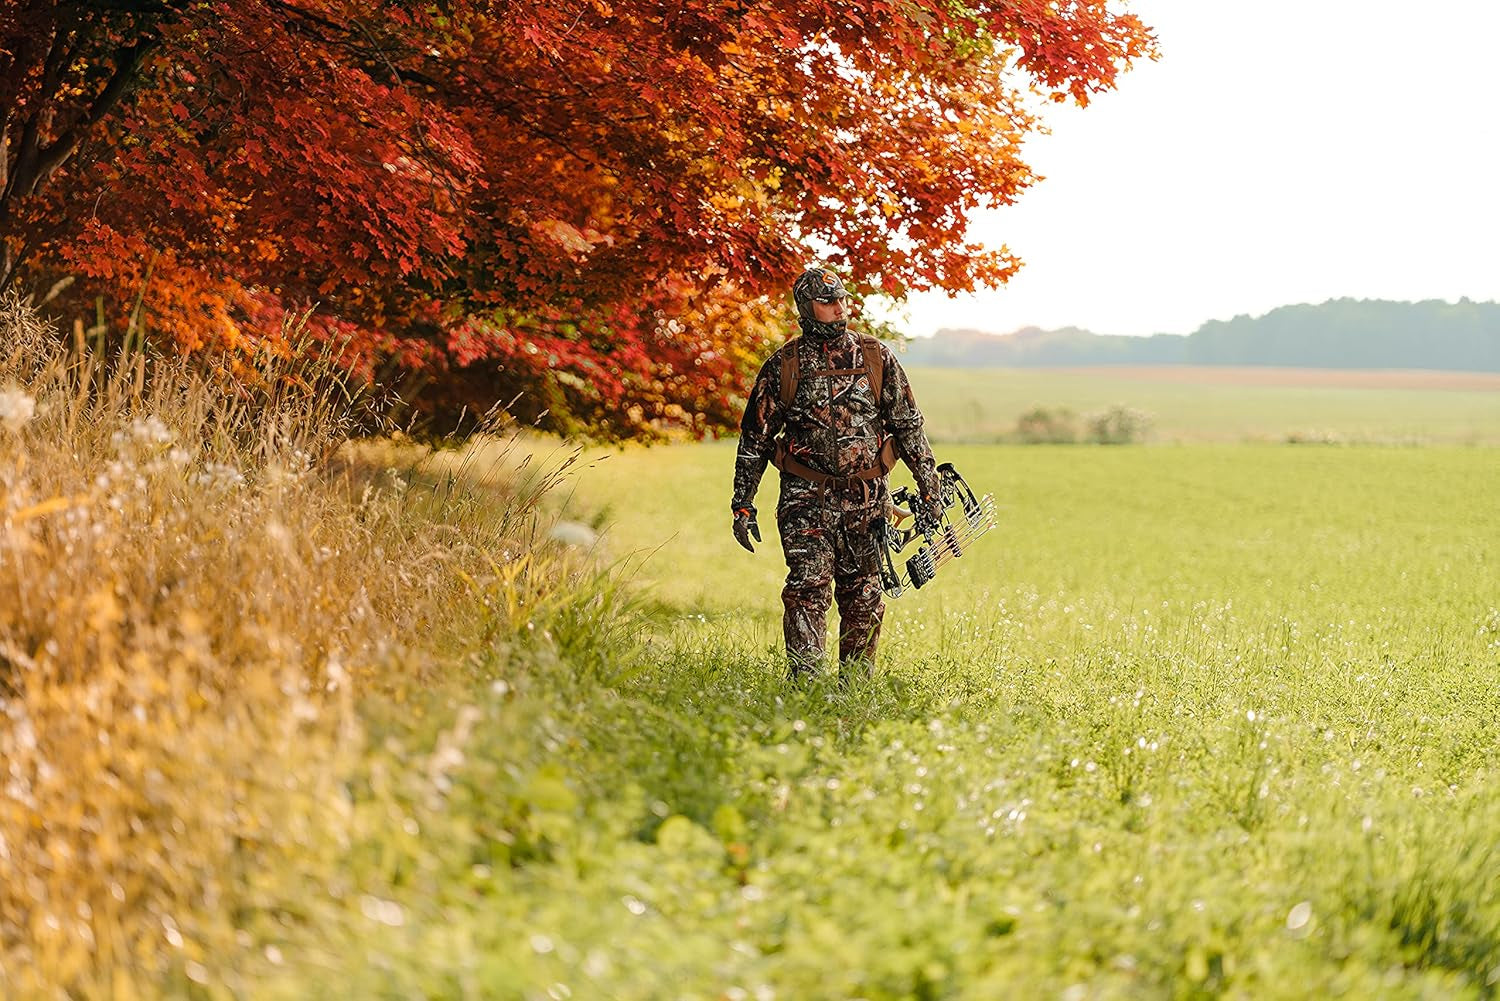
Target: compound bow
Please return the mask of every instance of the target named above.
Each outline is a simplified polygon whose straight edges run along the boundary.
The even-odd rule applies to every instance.
[[[995,526],[995,503],[992,493],[979,498],[950,462],[937,465],[943,508],[943,520],[937,531],[925,535],[914,527],[903,529],[897,525],[918,501],[910,486],[894,490],[891,499],[896,508],[896,517],[883,520],[882,533],[884,544],[880,576],[884,592],[894,599],[910,588],[921,588],[935,577],[939,568],[962,555],[970,544]],[[925,543],[905,560],[904,573],[898,569],[896,559],[911,543],[920,538]]]

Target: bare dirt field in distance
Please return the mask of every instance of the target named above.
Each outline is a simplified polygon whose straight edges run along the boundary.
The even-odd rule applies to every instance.
[[[1417,370],[1350,370],[1248,366],[1083,366],[1068,368],[1043,368],[1036,371],[1055,373],[1073,373],[1081,375],[1113,376],[1122,380],[1135,380],[1184,384],[1353,388],[1473,390],[1500,390],[1500,373]]]
[[[946,443],[1008,441],[1020,416],[1037,408],[1072,412],[1079,418],[1120,405],[1150,414],[1150,440],[1158,442],[1220,441],[1500,445],[1500,373],[1205,366],[1106,366],[1067,368],[987,368],[959,369],[912,366],[908,370],[930,434]]]

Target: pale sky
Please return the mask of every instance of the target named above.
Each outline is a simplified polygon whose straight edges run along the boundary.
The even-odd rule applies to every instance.
[[[1189,333],[1205,320],[1339,297],[1500,300],[1500,0],[1134,0],[1128,7],[1158,31],[1162,59],[1139,64],[1085,110],[1056,106],[1048,113],[1052,133],[1028,142],[1028,162],[1045,177],[1014,206],[977,216],[972,235],[991,245],[1008,244],[1027,264],[1005,289],[951,299],[940,293],[912,297],[902,328],[921,337],[947,325],[1005,333],[1023,326],[1080,326],[1105,334]]]

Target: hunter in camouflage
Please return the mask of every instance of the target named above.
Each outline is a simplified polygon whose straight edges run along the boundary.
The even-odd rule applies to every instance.
[[[892,513],[887,477],[895,455],[911,469],[924,504],[915,513],[919,526],[936,526],[942,514],[938,473],[906,375],[890,347],[847,329],[847,296],[841,281],[829,270],[814,267],[792,286],[802,332],[777,350],[763,366],[751,392],[741,426],[732,504],[736,540],[753,552],[750,538],[760,539],[753,500],[768,462],[781,469],[777,517],[788,573],[782,594],[784,638],[792,678],[812,674],[823,660],[830,583],[839,614],[839,656],[841,672],[872,670],[884,609],[884,596],[879,578],[880,520]]]

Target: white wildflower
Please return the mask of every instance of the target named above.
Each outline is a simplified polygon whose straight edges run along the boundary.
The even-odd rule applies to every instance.
[[[562,520],[554,525],[549,534],[552,539],[565,545],[583,549],[592,549],[597,543],[599,538],[597,532],[585,524],[576,521]]]
[[[164,445],[173,441],[174,435],[158,417],[154,415],[133,421],[129,430],[135,441],[143,445],[154,446]]]
[[[213,462],[206,462],[202,470],[193,478],[196,484],[214,488],[231,488],[241,486],[247,481],[239,469],[232,465]]]
[[[17,433],[35,416],[35,399],[14,385],[0,390],[0,427],[10,433]]]
[[[111,436],[111,444],[119,456],[127,458],[134,456],[138,451],[152,452],[156,449],[153,447],[168,443],[172,440],[171,432],[155,415],[144,418],[137,418],[126,427],[116,431]]]
[[[367,895],[361,897],[361,913],[368,919],[392,927],[401,927],[405,922],[405,913],[398,902]]]

